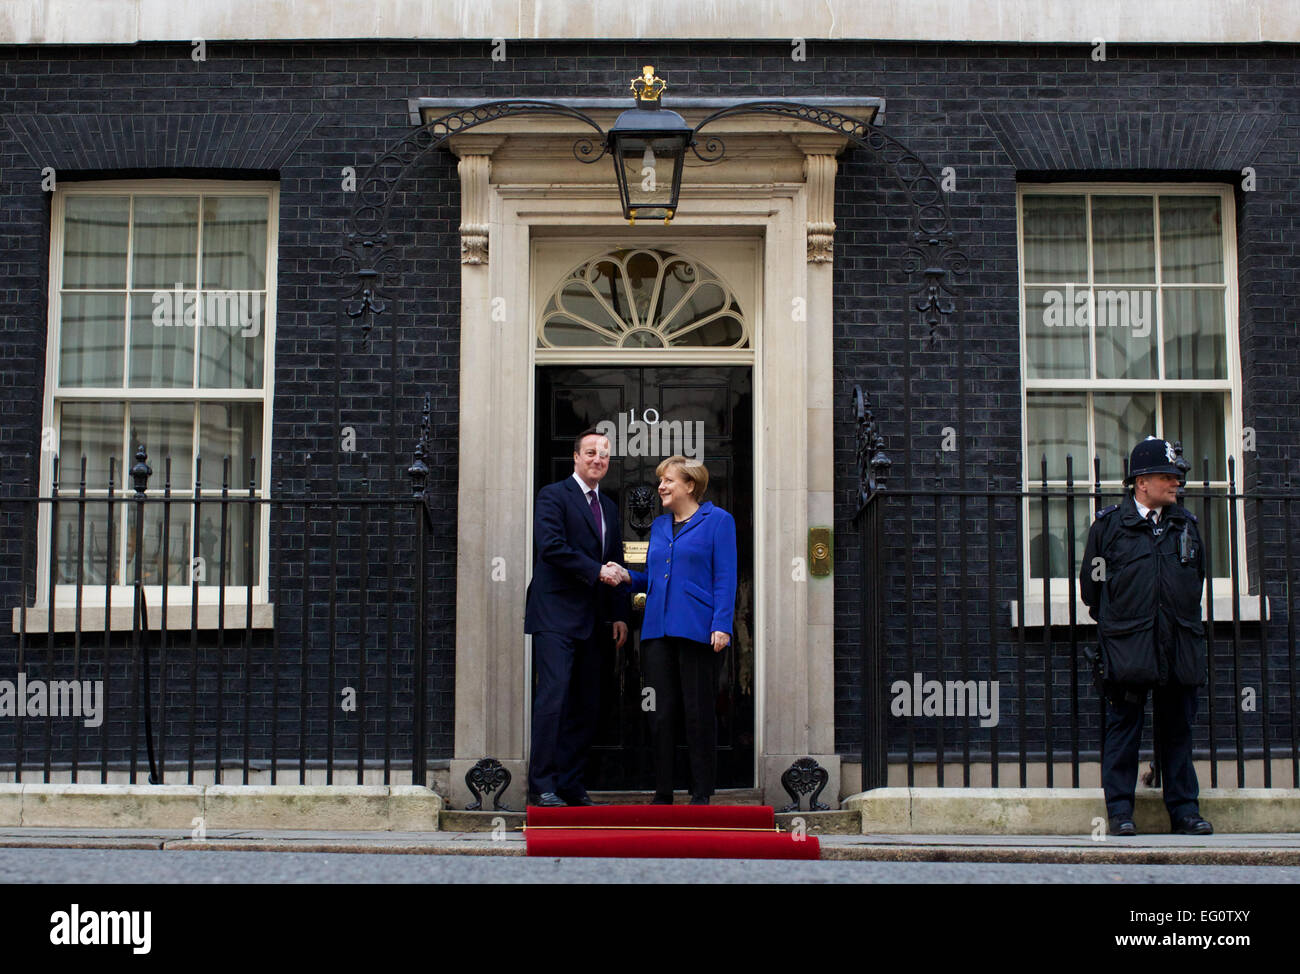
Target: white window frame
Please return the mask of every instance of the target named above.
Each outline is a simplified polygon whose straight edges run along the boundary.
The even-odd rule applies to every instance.
[[[262,402],[262,433],[256,491],[261,498],[269,498],[278,254],[279,183],[271,181],[157,179],[64,183],[55,190],[52,200],[49,272],[49,305],[42,444],[54,447],[42,450],[39,487],[41,497],[49,497],[53,488],[53,456],[60,439],[55,402],[120,398],[124,401]],[[66,390],[58,388],[58,357],[61,344],[61,313],[66,203],[75,196],[125,195],[142,196],[256,196],[268,199],[263,368],[261,389],[133,389],[126,384],[130,368],[129,348],[123,366],[123,387],[78,387]],[[107,594],[111,599],[114,630],[120,627],[122,609],[132,606],[133,585],[82,584],[81,604],[101,620]],[[49,609],[51,504],[40,503],[35,609]],[[269,588],[269,504],[259,504],[259,552],[251,602],[256,606],[266,606]],[[243,628],[249,595],[246,585],[226,585],[225,592],[225,626]],[[220,469],[205,463],[201,503],[208,510],[220,503]],[[122,487],[116,507],[134,531],[130,500],[135,495],[128,475],[135,456],[123,457]],[[189,583],[167,585],[168,609],[183,607],[186,628],[192,588]],[[173,490],[172,527],[193,512],[193,492]],[[77,585],[59,582],[55,594],[55,607],[61,612],[76,605]],[[163,496],[163,457],[150,456],[152,471],[148,496]],[[221,585],[200,583],[197,589],[199,606],[215,606],[221,601]],[[143,585],[153,624],[162,600],[162,584]],[[247,496],[247,483],[230,485],[230,497]],[[63,488],[59,507],[76,503],[76,494]],[[199,628],[213,628],[216,619],[210,611],[204,612]],[[202,232],[200,222],[199,258],[201,262]],[[103,487],[96,487],[97,500]]]
[[[1235,198],[1232,187],[1221,183],[1100,182],[1021,183],[1017,188],[1017,259],[1020,365],[1021,473],[1026,492],[1031,493],[1042,484],[1041,462],[1029,457],[1028,396],[1034,391],[1123,392],[1223,392],[1230,397],[1225,413],[1225,455],[1235,458],[1235,490],[1242,492],[1242,383],[1240,366]],[[1064,286],[1064,282],[1025,282],[1024,199],[1031,195],[1116,196],[1120,195],[1153,196],[1157,216],[1161,195],[1219,196],[1223,238],[1226,363],[1226,379],[1028,379],[1026,287]],[[1030,498],[1022,501],[1023,534],[1022,547],[1027,625],[1042,625],[1043,577],[1031,574],[1031,543]],[[1259,618],[1259,599],[1246,594],[1251,584],[1244,504],[1237,504],[1238,566],[1242,619]],[[1095,420],[1089,416],[1087,457],[1075,459],[1075,490],[1085,499],[1088,524],[1092,517],[1092,457],[1096,455]],[[1155,244],[1155,282],[1141,285],[1154,287],[1157,374],[1163,372],[1164,347],[1160,239],[1157,225]],[[1068,624],[1069,579],[1053,576],[1049,580],[1053,624]],[[1216,620],[1231,618],[1231,576],[1211,579]],[[1094,278],[1091,205],[1086,206],[1088,278]],[[1196,490],[1203,484],[1199,457],[1189,457],[1188,487]],[[1103,494],[1116,496],[1123,487],[1118,479],[1101,480]],[[1079,597],[1076,580],[1076,619],[1083,624],[1092,621]],[[1090,327],[1091,362],[1096,362],[1096,321]],[[1211,480],[1211,490],[1227,488],[1227,480]],[[1064,490],[1065,480],[1048,480],[1048,487]],[[1216,537],[1212,540],[1218,551],[1229,539]],[[1199,499],[1194,499],[1190,509],[1198,515]]]

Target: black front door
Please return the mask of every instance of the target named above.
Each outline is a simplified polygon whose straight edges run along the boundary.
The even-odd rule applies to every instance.
[[[537,368],[535,488],[573,475],[573,438],[584,429],[608,423],[612,430],[610,468],[600,488],[619,505],[629,567],[640,568],[651,521],[661,513],[655,470],[662,458],[677,452],[704,460],[710,476],[706,499],[731,513],[736,520],[738,551],[738,593],[732,646],[726,651],[717,689],[718,788],[753,786],[754,731],[752,390],[750,367],[679,366],[631,368],[554,366]],[[650,790],[654,783],[647,714],[642,711],[639,628],[641,613],[635,610],[628,644],[608,658],[602,674],[600,722],[586,777],[587,787],[604,790]],[[688,788],[685,739],[679,716],[676,788]]]

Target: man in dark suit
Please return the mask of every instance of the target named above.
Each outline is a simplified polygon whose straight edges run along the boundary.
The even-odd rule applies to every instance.
[[[592,805],[582,779],[598,716],[601,650],[611,642],[620,649],[628,636],[629,601],[626,590],[612,587],[619,577],[606,562],[622,562],[622,536],[617,505],[597,489],[609,466],[610,441],[593,428],[584,431],[574,440],[574,475],[542,488],[536,499],[534,535],[535,555],[534,572],[527,594],[525,632],[531,634],[537,680],[533,704],[532,741],[529,770],[529,803],[539,805]]]

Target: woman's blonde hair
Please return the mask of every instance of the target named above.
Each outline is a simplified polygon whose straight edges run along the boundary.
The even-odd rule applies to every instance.
[[[702,501],[706,491],[709,480],[709,474],[704,464],[700,461],[688,458],[682,455],[673,455],[663,460],[656,468],[656,476],[662,478],[665,471],[671,467],[678,469],[683,477],[690,483],[692,497],[697,503]]]

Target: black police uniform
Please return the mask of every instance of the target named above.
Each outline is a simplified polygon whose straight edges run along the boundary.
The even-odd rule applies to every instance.
[[[1088,536],[1079,578],[1082,597],[1097,623],[1103,683],[1107,701],[1101,777],[1110,818],[1132,819],[1146,695],[1152,690],[1157,753],[1162,771],[1165,802],[1174,830],[1189,817],[1199,819],[1197,778],[1192,758],[1191,726],[1197,710],[1196,689],[1206,680],[1206,643],[1200,608],[1205,574],[1202,547],[1194,514],[1175,504],[1161,509],[1156,520],[1142,516],[1131,493],[1121,504],[1099,511]],[[1148,438],[1133,451],[1127,485],[1145,473],[1181,473],[1172,465],[1173,451],[1165,441]]]

